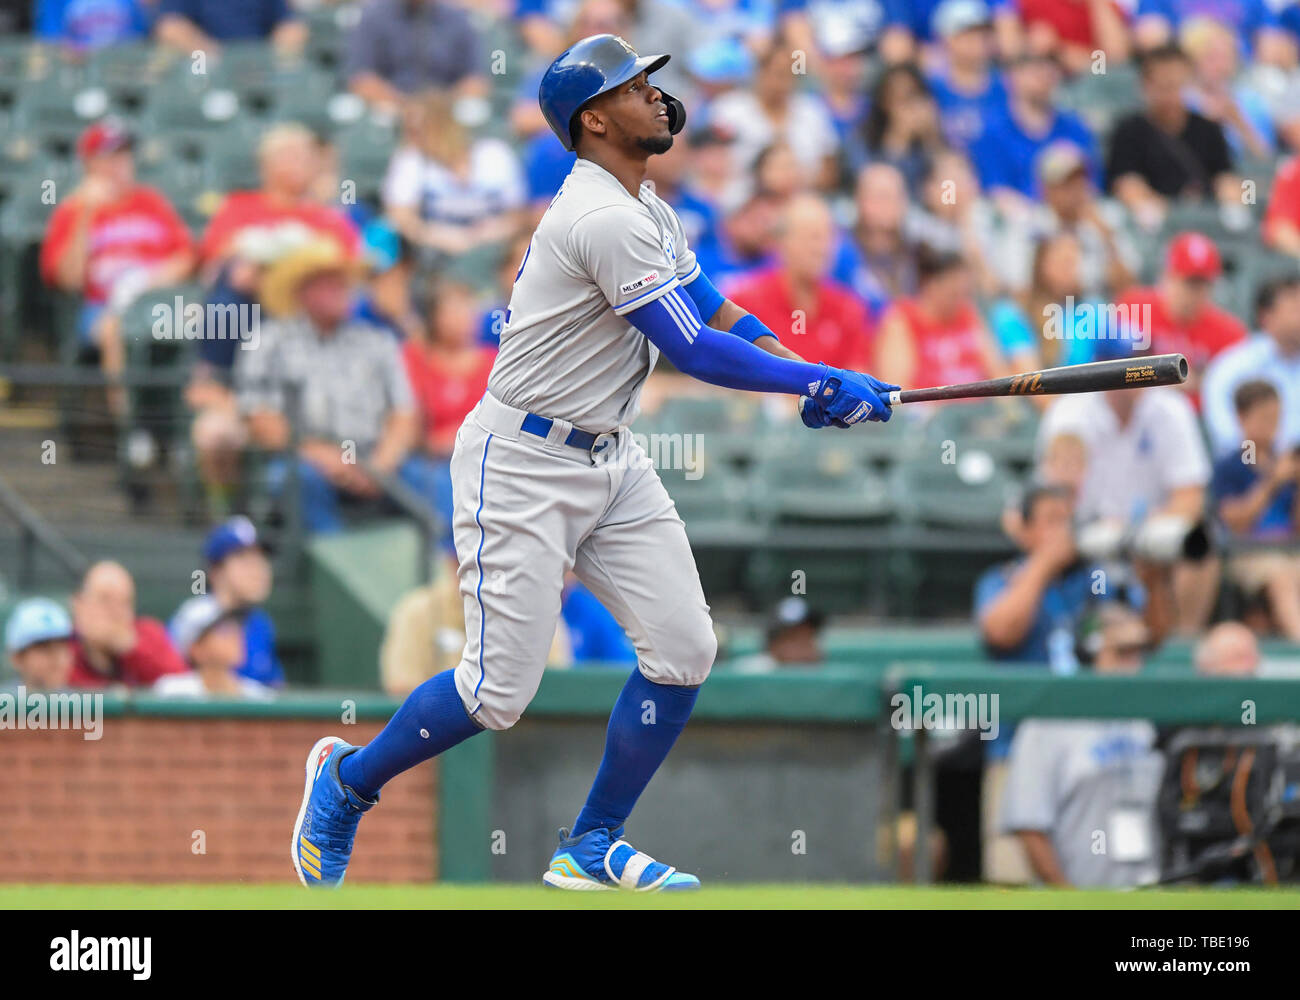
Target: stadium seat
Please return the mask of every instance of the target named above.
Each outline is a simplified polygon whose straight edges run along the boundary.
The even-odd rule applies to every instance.
[[[932,408],[917,426],[920,454],[940,454],[948,441],[957,449],[968,443],[976,443],[1016,468],[1025,469],[1032,463],[1038,420],[1037,411],[1024,399],[1001,398],[989,400],[962,401]]]
[[[1000,514],[1007,502],[1016,496],[1031,473],[1037,416],[1023,400],[1004,399],[988,401],[960,402],[935,407],[918,429],[915,443],[900,466],[900,485],[905,521],[925,527],[998,529]]]
[[[762,407],[758,399],[752,396],[729,393],[703,396],[678,396],[665,399],[653,416],[654,424],[662,430],[683,433],[706,433],[722,431],[753,431],[765,423]]]
[[[87,125],[113,111],[109,94],[104,88],[86,84],[82,74],[57,72],[42,80],[27,81],[16,94],[12,110],[11,140],[30,142],[35,158],[53,156],[64,157],[72,155],[77,137]]]
[[[1117,122],[1125,115],[1137,109],[1141,103],[1136,67],[1125,63],[1107,66],[1106,71],[1101,73],[1080,73],[1059,89],[1056,102],[1059,107],[1072,111],[1082,117],[1094,132],[1101,146],[1105,148],[1107,138]]]
[[[103,88],[108,94],[113,111],[125,117],[136,117],[143,108],[151,89],[158,85],[165,71],[179,57],[165,48],[145,42],[136,42],[101,47],[91,52],[87,66],[87,79],[90,84]]]
[[[760,514],[773,523],[792,524],[822,524],[845,523],[858,525],[881,524],[893,517],[897,510],[896,492],[890,475],[881,473],[868,462],[849,432],[833,435],[829,432],[818,432],[816,438],[808,434],[800,438],[783,438],[761,448],[757,468],[755,504]]]
[[[256,149],[246,138],[242,141],[214,141],[202,169],[210,189],[220,192],[255,188],[260,184],[258,158]]]
[[[197,77],[184,71],[173,71],[159,86],[152,88],[141,114],[140,127],[141,134],[195,137],[237,127],[251,133],[257,126],[256,120],[241,114],[239,95],[230,89],[213,85],[209,79]]]
[[[364,202],[377,204],[389,162],[399,140],[395,124],[366,117],[337,129],[332,137],[338,152],[340,173],[343,178],[355,181],[357,188],[357,197]]]
[[[360,10],[358,6],[349,4],[323,5],[303,13],[309,32],[305,55],[314,64],[337,75],[341,68],[346,37],[359,18]]]

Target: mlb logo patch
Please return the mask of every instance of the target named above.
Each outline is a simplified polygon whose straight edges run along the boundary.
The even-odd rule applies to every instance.
[[[659,280],[659,275],[658,271],[653,271],[638,280],[620,285],[620,292],[623,294],[629,294],[652,285]]]

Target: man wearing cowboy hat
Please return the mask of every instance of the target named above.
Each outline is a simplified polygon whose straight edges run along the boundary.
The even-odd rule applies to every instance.
[[[340,506],[344,500],[379,500],[385,495],[381,480],[394,475],[432,504],[434,470],[431,463],[412,451],[419,439],[419,419],[396,341],[378,328],[353,318],[352,295],[359,266],[333,239],[314,240],[286,254],[265,271],[259,297],[263,308],[277,318],[265,327],[258,349],[238,352],[234,382],[241,411],[248,423],[250,439],[261,448],[282,452],[290,443],[291,420],[298,429],[298,467],[303,520],[309,532],[328,532],[342,529]],[[280,457],[269,468],[271,492],[280,494],[287,478],[287,461]]]

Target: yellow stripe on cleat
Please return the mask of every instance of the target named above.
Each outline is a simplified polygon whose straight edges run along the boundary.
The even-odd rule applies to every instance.
[[[589,878],[586,873],[577,869],[573,862],[568,857],[553,860],[551,867],[552,871],[571,878]]]
[[[319,880],[324,880],[321,872],[317,866],[319,864],[318,860],[314,865],[308,856],[304,854],[300,854],[300,863],[305,871],[313,875]]]
[[[320,863],[320,851],[313,845],[304,838],[300,836],[300,843],[307,854],[318,864]]]

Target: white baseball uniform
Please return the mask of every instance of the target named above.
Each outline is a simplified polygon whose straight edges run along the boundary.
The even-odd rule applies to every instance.
[[[699,270],[676,214],[646,186],[633,198],[609,172],[580,158],[539,224],[517,276],[487,393],[461,426],[451,463],[455,503],[454,528],[468,640],[454,679],[469,714],[490,730],[513,726],[537,690],[560,609],[564,573],[572,569],[619,621],[636,648],[641,672],[653,682],[695,686],[706,680],[716,652],[716,639],[685,530],[673,503],[627,426],[636,416],[641,389],[659,353],[623,316],[698,276]],[[600,436],[590,449],[564,443],[574,427]],[[530,413],[553,422],[544,438],[522,426]]]

